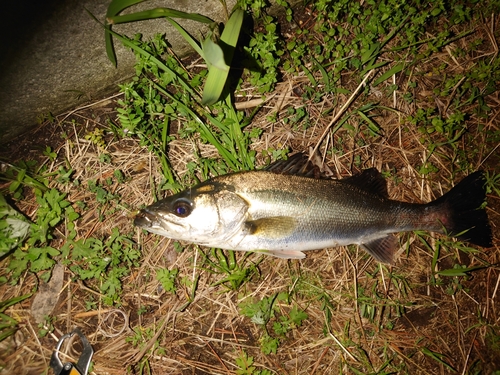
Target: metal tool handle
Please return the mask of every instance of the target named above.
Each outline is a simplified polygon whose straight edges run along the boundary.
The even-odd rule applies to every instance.
[[[55,375],[87,375],[92,357],[94,352],[92,347],[85,336],[79,328],[75,328],[72,332],[64,335],[60,338],[53,353],[52,354],[50,362],[50,366],[54,371]],[[79,337],[83,346],[82,352],[76,364],[69,362],[63,363],[59,357],[60,348],[65,340],[75,335],[76,333]]]

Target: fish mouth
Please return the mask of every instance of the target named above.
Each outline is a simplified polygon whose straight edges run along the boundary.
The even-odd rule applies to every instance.
[[[149,209],[145,208],[140,211],[134,218],[134,225],[150,232],[168,237],[180,229],[185,231],[187,229],[185,227],[169,220],[156,212],[148,210]]]
[[[160,227],[160,223],[156,214],[145,209],[143,209],[135,216],[134,221],[134,225],[141,228],[148,229],[156,227]]]

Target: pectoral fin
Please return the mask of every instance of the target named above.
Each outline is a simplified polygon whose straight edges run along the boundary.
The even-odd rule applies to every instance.
[[[395,253],[399,246],[397,238],[393,235],[389,235],[366,243],[361,244],[361,247],[374,257],[377,261],[388,264],[393,264],[393,258]]]
[[[247,221],[245,224],[249,234],[259,237],[264,238],[280,239],[289,236],[296,229],[297,223],[296,219],[291,217],[281,216],[275,216],[277,217],[259,218],[261,219]]]

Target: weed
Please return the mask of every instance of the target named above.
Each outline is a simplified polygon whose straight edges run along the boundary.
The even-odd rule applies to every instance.
[[[50,277],[52,268],[58,261],[68,265],[77,276],[84,280],[94,280],[105,297],[105,303],[112,304],[119,301],[119,293],[121,289],[121,281],[130,271],[130,267],[138,261],[139,255],[132,240],[113,229],[111,236],[105,241],[92,237],[85,239],[77,239],[75,224],[80,215],[64,193],[55,188],[46,188],[46,179],[52,178],[63,184],[72,184],[71,176],[74,170],[60,167],[56,174],[38,175],[27,172],[36,170],[36,163],[26,163],[19,166],[13,166],[5,172],[6,179],[11,181],[9,188],[15,199],[21,199],[24,186],[32,188],[38,208],[32,222],[27,221],[24,217],[13,211],[2,198],[2,217],[7,217],[2,223],[1,237],[6,251],[11,250],[8,266],[10,272],[9,279],[12,284],[17,283],[20,276],[26,271],[34,272],[43,280],[47,281]],[[89,181],[88,189],[96,194],[96,200],[103,205],[120,199],[95,181]],[[52,245],[56,237],[53,230],[63,223],[65,224],[65,238],[61,247],[57,248]],[[115,179],[123,181],[125,177],[119,171],[115,171]],[[110,162],[109,158],[103,162]],[[113,181],[106,181],[108,185]]]
[[[426,347],[421,347],[421,352],[427,356],[428,356],[440,364],[444,366],[453,372],[457,372],[446,360],[446,356],[438,352],[433,351],[430,349]]]
[[[54,228],[61,222],[67,219],[70,223],[77,219],[79,215],[74,209],[69,201],[65,199],[66,195],[53,188],[43,192],[39,190],[35,190],[36,200],[38,204],[38,208],[36,216],[30,228],[30,235],[23,247],[18,247],[13,253],[8,267],[12,273],[12,279],[14,283],[24,271],[28,269],[32,272],[49,271],[56,262],[54,258],[61,254],[61,252],[48,244],[54,237],[52,233]],[[68,226],[68,237],[73,239],[76,234],[73,226]],[[39,274],[43,280],[47,281],[50,276],[50,272]]]
[[[104,303],[108,305],[120,304],[120,296],[122,288],[122,279],[129,274],[131,267],[138,265],[138,261],[140,257],[140,253],[137,249],[135,243],[127,236],[120,234],[117,228],[114,228],[110,237],[104,241],[94,238],[82,239],[67,241],[61,249],[63,259],[67,259],[62,263],[67,265],[71,270],[83,280],[94,280],[103,294]]]
[[[291,296],[287,293],[281,292],[268,297],[264,297],[259,301],[253,301],[251,300],[243,301],[239,304],[240,312],[244,315],[250,318],[252,322],[263,327],[265,334],[260,338],[261,349],[264,354],[276,353],[280,343],[280,338],[284,338],[289,331],[300,326],[304,320],[308,318],[307,314],[296,306],[292,307],[288,314],[283,314],[278,307],[278,303],[283,302],[289,302]],[[267,325],[272,321],[272,331],[277,337],[271,336]]]
[[[272,91],[278,81],[278,68],[282,62],[280,58],[283,54],[281,40],[277,32],[277,25],[275,19],[270,16],[265,16],[262,20],[265,32],[257,32],[252,35],[249,43],[245,50],[252,60],[255,61],[255,66],[249,66],[250,71],[249,82],[258,89],[259,92],[264,93]]]
[[[14,249],[20,244],[22,244],[30,233],[30,222],[22,215],[11,207],[6,201],[3,195],[0,194],[0,257],[2,257]]]
[[[491,194],[491,193],[495,192],[496,195],[500,197],[500,173],[490,172],[491,171],[486,171],[485,176],[486,180],[486,184],[487,194]]]
[[[53,151],[51,147],[49,146],[47,146],[43,152],[43,156],[44,154],[49,160],[54,161],[56,159],[57,155],[57,153]]]
[[[148,328],[144,329],[140,327],[135,327],[133,330],[134,335],[126,337],[126,341],[130,343],[135,346],[139,346],[141,348],[146,343],[153,337],[155,333],[154,328]]]
[[[169,269],[158,269],[157,272],[156,277],[165,291],[168,292],[175,293],[176,289],[175,281],[177,277],[179,270],[177,269],[167,270]]]
[[[0,179],[9,183],[8,190],[14,200],[19,200],[24,197],[23,192],[23,187],[29,187],[44,191],[47,189],[47,179],[38,174],[37,166],[37,162],[33,160],[29,160],[25,161],[23,160],[13,164],[5,164],[6,168],[0,174]]]
[[[18,320],[14,319],[5,313],[6,309],[14,305],[23,301],[31,296],[31,294],[26,294],[28,295],[24,295],[8,299],[0,302],[0,342],[1,342],[16,332],[18,328]]]
[[[204,256],[209,268],[206,268],[209,272],[223,274],[227,275],[222,279],[216,282],[213,286],[220,285],[225,285],[231,290],[237,291],[245,282],[249,281],[252,277],[258,273],[257,264],[251,264],[245,267],[245,263],[249,255],[247,253],[240,262],[237,262],[235,252],[233,251],[224,251],[220,249],[211,249],[210,257],[206,253],[202,253]]]
[[[104,130],[99,128],[95,128],[93,132],[88,132],[83,138],[88,140],[92,143],[99,147],[99,148],[104,150],[106,146],[106,143],[104,139]]]
[[[257,370],[256,366],[254,366],[254,358],[248,355],[245,351],[241,351],[240,357],[237,357],[235,361],[238,368],[236,371],[236,375],[271,375],[271,372],[268,370]]]
[[[43,338],[54,331],[54,323],[56,319],[55,317],[45,316],[44,321],[38,324],[38,335]]]

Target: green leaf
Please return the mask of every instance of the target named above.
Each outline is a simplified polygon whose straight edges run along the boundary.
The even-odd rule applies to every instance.
[[[214,24],[214,21],[202,15],[194,13],[188,13],[168,8],[157,8],[120,16],[117,15],[128,7],[139,3],[146,0],[113,0],[108,7],[106,15],[106,22],[103,26],[105,29],[105,43],[107,55],[108,57],[115,67],[117,66],[116,54],[113,43],[113,34],[111,31],[112,24],[116,24],[151,19],[155,18],[166,17],[182,18],[210,24]],[[88,12],[97,22],[99,22],[95,16]]]
[[[115,13],[114,15],[107,17],[108,23],[111,24],[117,24],[140,21],[145,20],[166,17],[186,19],[212,25],[212,24],[216,23],[209,18],[199,14],[195,13],[188,13],[169,8],[157,8],[133,13],[119,16]]]
[[[289,314],[290,315],[290,319],[296,326],[300,326],[304,320],[308,318],[308,314],[301,310],[299,310],[295,305],[291,310]]]
[[[91,237],[86,240],[84,239],[80,239],[73,244],[72,258],[76,260],[83,259],[87,257],[92,257],[100,249],[102,249],[103,245],[102,241]]]
[[[487,268],[482,266],[472,267],[461,267],[457,265],[456,268],[442,270],[435,273],[442,276],[452,277],[457,276],[465,276],[470,272],[472,272],[480,269]]]
[[[157,90],[177,103],[180,108],[190,115],[199,127],[198,130],[202,136],[216,148],[220,154],[226,161],[232,170],[240,170],[241,163],[237,160],[236,156],[226,149],[212,132],[202,119],[190,108],[182,102],[177,99],[167,91],[158,85],[159,84],[154,83],[154,86]],[[206,115],[209,121],[216,126],[223,127],[220,121],[215,118],[210,116],[207,111]]]
[[[203,105],[211,105],[218,101],[222,93],[226,83],[234,53],[234,50],[238,40],[244,16],[244,11],[238,8],[231,16],[226,25],[220,39],[220,47],[224,57],[220,58],[219,50],[212,45],[214,44],[209,38],[204,42],[204,51],[207,58],[210,62],[209,72],[204,87],[202,102]],[[206,55],[210,53],[210,58]],[[211,52],[207,52],[206,48]]]
[[[363,65],[364,64],[371,60],[376,58],[379,54],[381,49],[381,44],[377,42],[376,42],[371,45],[369,49],[364,52],[361,57],[361,61]]]
[[[56,262],[51,258],[61,254],[58,250],[52,247],[48,246],[47,247],[37,248],[33,248],[29,249],[29,252],[27,258],[31,260],[31,264],[30,269],[33,272],[38,272],[44,270],[50,269]]]
[[[268,335],[265,335],[261,340],[261,349],[263,353],[267,355],[272,353],[275,354],[277,353],[277,350],[279,346],[279,340],[278,338],[274,338]]]
[[[454,372],[456,372],[456,369],[455,369],[445,361],[441,358],[446,358],[446,356],[445,355],[431,350],[426,347],[422,347],[424,348],[421,348],[422,353],[426,355],[440,363],[445,366],[449,369]]]
[[[131,6],[142,2],[146,0],[112,0],[107,10],[106,17],[108,18],[115,15],[119,13],[125,9]]]
[[[31,296],[31,294],[25,294],[25,295],[14,297],[10,299],[3,301],[0,302],[0,313],[4,312],[7,308],[24,300]]]
[[[118,34],[111,30],[106,31],[111,34],[118,39],[127,47],[142,55],[156,64],[158,68],[168,73],[177,78],[178,81],[188,93],[195,97],[198,95],[193,89],[186,81],[186,80],[170,68],[157,58],[147,51],[138,46],[119,34]]]
[[[26,218],[11,207],[6,201],[2,194],[0,194],[0,257],[6,254],[16,247],[26,239],[30,232],[31,223]]]
[[[376,86],[392,76],[402,71],[404,67],[404,63],[400,62],[384,73],[378,78],[374,81],[372,85]]]
[[[161,284],[163,288],[166,292],[170,292],[175,293],[176,290],[175,281],[179,271],[178,269],[169,270],[167,269],[159,269],[158,268],[156,277],[157,279]]]
[[[203,43],[203,52],[205,56],[205,59],[208,65],[209,70],[215,68],[222,70],[224,72],[229,71],[230,67],[226,64],[223,51],[221,47],[215,43],[208,37]]]
[[[131,6],[140,3],[146,0],[112,0],[107,10],[106,17],[107,19],[114,16],[118,14],[125,9]],[[105,31],[105,43],[107,56],[115,67],[117,66],[116,54],[113,43],[112,34],[108,32],[111,31],[111,26],[108,22],[104,25]],[[101,23],[91,12],[87,11],[89,14],[96,22]]]
[[[205,60],[206,60],[203,49],[199,46],[199,45],[184,28],[171,18],[167,17],[166,20],[176,28],[177,30],[181,35],[195,51],[196,52]]]

